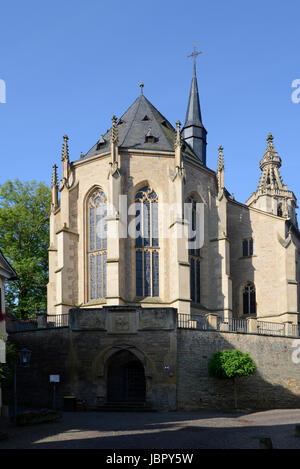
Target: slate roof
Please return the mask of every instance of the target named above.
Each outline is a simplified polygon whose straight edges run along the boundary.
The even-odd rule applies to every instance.
[[[0,251],[0,267],[4,266],[3,267],[3,268],[7,273],[7,279],[10,280],[15,280],[18,278],[16,273],[15,271],[5,257],[1,250]]]
[[[117,125],[118,133],[118,142],[119,148],[124,149],[150,150],[157,151],[169,151],[174,152],[174,143],[176,135],[176,130],[170,123],[151,103],[142,93],[121,117],[118,121]],[[108,152],[110,149],[110,143],[111,129],[109,129],[87,153],[80,158],[82,160]],[[189,145],[185,145],[183,152],[190,157],[199,161],[199,160]]]
[[[193,76],[191,84],[189,99],[185,123],[183,128],[191,126],[203,127],[202,120],[200,104],[198,88],[196,74],[196,68],[194,63],[194,69]]]

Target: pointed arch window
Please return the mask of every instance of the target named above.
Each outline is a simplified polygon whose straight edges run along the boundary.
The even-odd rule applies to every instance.
[[[255,286],[253,283],[249,282],[244,286],[243,291],[243,314],[246,315],[256,315],[256,295]]]
[[[136,233],[135,242],[136,270],[136,297],[159,297],[159,246],[158,223],[158,198],[156,192],[148,186],[145,186],[136,193],[135,200]]]
[[[107,286],[106,275],[107,247],[107,224],[106,220],[107,214],[107,200],[105,194],[101,189],[98,189],[92,193],[88,201],[88,296],[89,300],[94,300],[101,299],[106,297],[106,290]]]
[[[193,249],[189,249],[190,275],[190,291],[191,301],[194,303],[199,303],[200,305],[201,299],[201,262],[200,249],[191,248]],[[197,202],[193,197],[189,197],[186,201],[186,203],[190,204],[189,209],[190,216],[189,225],[189,241],[191,242],[195,241],[196,233],[195,235],[197,218],[196,206]]]

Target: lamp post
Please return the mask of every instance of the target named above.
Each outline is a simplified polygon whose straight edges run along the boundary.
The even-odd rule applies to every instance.
[[[30,366],[31,351],[25,348],[22,348],[18,353],[18,357],[20,366],[27,368]],[[17,425],[17,367],[18,361],[17,359],[14,365],[14,424]]]

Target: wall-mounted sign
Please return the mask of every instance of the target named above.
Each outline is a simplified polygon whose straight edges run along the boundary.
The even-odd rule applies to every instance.
[[[57,383],[61,382],[60,381],[60,375],[50,375],[50,382]]]

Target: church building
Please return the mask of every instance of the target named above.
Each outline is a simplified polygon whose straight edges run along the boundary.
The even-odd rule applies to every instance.
[[[299,404],[299,368],[288,355],[294,337],[298,335],[298,319],[300,308],[300,236],[296,213],[296,197],[283,181],[280,172],[282,161],[275,148],[273,135],[268,134],[265,152],[256,158],[262,172],[257,188],[245,203],[237,202],[225,186],[223,146],[219,147],[216,157],[217,171],[208,168],[206,155],[207,135],[201,113],[194,51],[194,66],[184,125],[178,120],[174,127],[145,96],[143,83],[136,99],[120,117],[113,116],[111,128],[99,138],[88,152],[70,161],[67,136],[63,136],[62,159],[62,179],[58,185],[57,165],[53,168],[50,232],[47,324],[37,331],[14,335],[14,340],[32,350],[36,380],[27,380],[22,392],[31,399],[35,389],[40,389],[37,400],[49,395],[49,375],[59,374],[61,396],[72,394],[87,401],[90,407],[139,402],[159,410],[191,409],[231,405],[233,393],[230,384],[219,384],[207,376],[207,360],[218,350],[235,347],[252,355],[258,370],[250,383],[244,385],[241,400],[254,408],[273,406],[290,408]]]
[[[79,305],[83,308],[100,308],[107,306],[171,307],[186,315],[215,313],[223,318],[246,318],[250,316],[272,321],[297,324],[300,300],[299,287],[300,268],[299,255],[300,237],[296,214],[296,197],[283,181],[279,171],[282,162],[276,151],[272,134],[267,135],[267,147],[259,162],[261,175],[257,189],[244,204],[236,201],[225,186],[223,147],[219,147],[217,171],[208,168],[206,158],[206,131],[202,119],[194,59],[194,67],[184,127],[177,120],[175,128],[143,94],[143,84],[140,85],[140,95],[120,118],[113,116],[111,129],[101,137],[86,154],[71,162],[68,149],[68,136],[64,136],[62,155],[62,179],[58,188],[56,165],[53,170],[50,227],[48,304],[48,314],[62,314]],[[189,248],[187,241],[192,235],[196,218],[200,222],[204,240],[199,248]],[[184,211],[185,203],[190,207],[191,221],[186,220]],[[196,213],[196,206],[202,207],[199,219]]]

